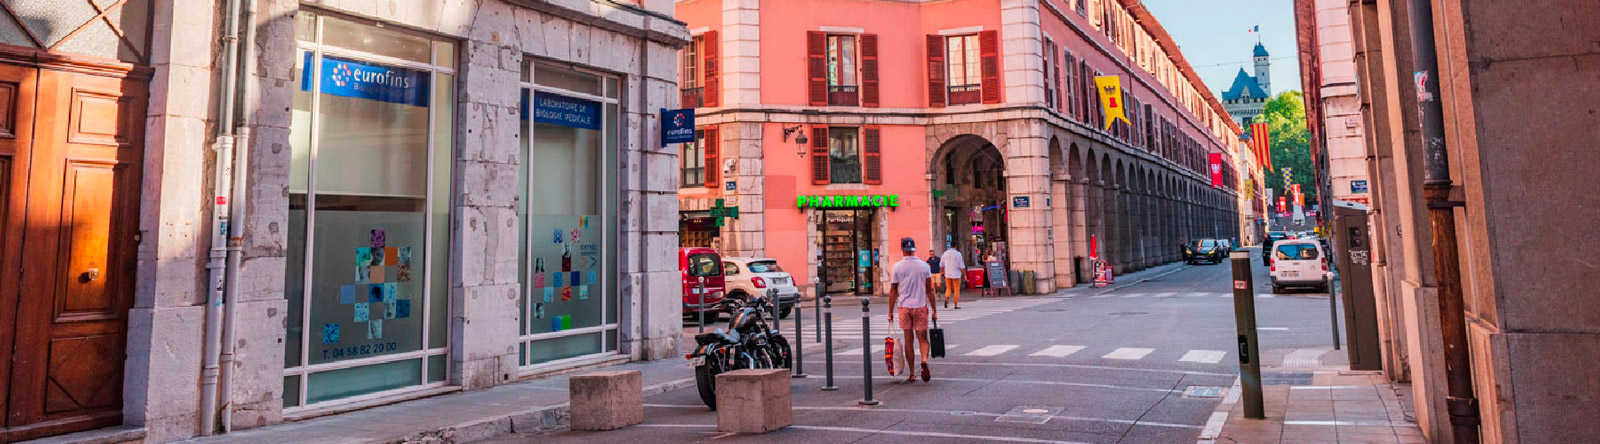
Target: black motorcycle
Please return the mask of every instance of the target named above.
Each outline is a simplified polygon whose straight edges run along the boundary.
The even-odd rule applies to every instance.
[[[687,356],[695,368],[695,376],[699,394],[703,402],[712,410],[716,410],[715,389],[715,378],[719,373],[741,369],[774,368],[790,368],[792,362],[791,349],[785,337],[767,324],[767,317],[774,314],[772,297],[756,296],[748,300],[734,297],[725,298],[721,303],[723,309],[732,314],[727,330],[720,328],[713,332],[700,334],[695,337],[697,346],[694,352]]]

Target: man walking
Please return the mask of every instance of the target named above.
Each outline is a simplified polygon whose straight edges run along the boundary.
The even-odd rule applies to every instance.
[[[932,273],[937,274],[942,273],[941,259],[937,252],[930,247],[926,261]],[[935,295],[943,291],[939,288],[944,282],[942,278],[934,278],[935,287],[930,287]]]
[[[941,263],[946,295],[944,305],[949,308],[953,299],[955,308],[959,310],[959,299],[963,274],[966,267],[961,253],[952,246],[947,246],[947,250],[942,255],[940,262]]]
[[[906,237],[901,240],[902,259],[893,266],[889,298],[890,310],[888,315],[889,323],[894,323],[897,315],[906,340],[905,349],[905,363],[913,362],[913,349],[920,351],[920,366],[921,378],[925,383],[932,378],[927,362],[931,347],[928,338],[930,312],[933,319],[937,318],[937,310],[931,302],[933,278],[930,267],[915,256],[915,244],[912,238]],[[907,382],[915,382],[915,375],[908,371]]]

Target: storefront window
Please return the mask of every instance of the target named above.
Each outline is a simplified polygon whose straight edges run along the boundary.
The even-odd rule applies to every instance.
[[[285,360],[285,408],[296,409],[363,395],[442,384],[445,378],[447,234],[451,190],[449,180],[454,87],[452,44],[304,11],[296,16],[299,42],[294,73],[299,84],[294,94],[291,134],[290,224],[285,293],[289,307]]]
[[[862,183],[862,172],[860,154],[856,128],[830,128],[828,132],[830,161],[830,177],[832,183],[845,184]]]
[[[518,210],[523,222],[519,263],[523,286],[520,364],[526,368],[558,362],[608,354],[616,352],[617,304],[616,268],[618,121],[619,82],[613,77],[540,62],[527,62],[522,95],[522,145],[521,196]]]
[[[704,140],[704,132],[700,130],[695,130],[695,143],[681,143],[680,162],[681,177],[680,188],[705,187],[705,153],[702,148]]]

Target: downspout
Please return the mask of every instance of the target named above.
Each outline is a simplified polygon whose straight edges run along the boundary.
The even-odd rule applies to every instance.
[[[234,222],[229,225],[226,264],[226,284],[224,298],[223,328],[220,358],[220,381],[219,392],[221,412],[221,428],[223,433],[231,433],[233,412],[232,387],[235,358],[237,316],[236,311],[239,301],[242,240],[245,231],[246,209],[245,202],[230,203],[229,220]],[[247,182],[249,161],[248,149],[250,145],[253,117],[253,112],[240,112],[239,124],[235,131],[235,152],[232,181],[232,190],[248,190]],[[242,11],[243,18],[241,67],[256,67],[254,36],[256,27],[254,10],[256,0],[243,0]],[[243,100],[253,99],[254,88],[250,81],[240,83],[238,94]],[[238,76],[248,76],[251,70],[245,69]],[[226,91],[229,96],[233,95],[236,91]]]
[[[649,67],[648,46],[650,42],[648,38],[641,37],[639,60],[641,60],[640,79],[637,110],[641,112],[643,121],[648,123],[648,94],[644,92],[648,83]],[[647,157],[651,149],[649,142],[650,131],[648,124],[642,124],[639,131],[640,145],[640,178],[649,178],[650,162]],[[650,215],[647,180],[640,180],[639,215]],[[646,314],[658,307],[653,307],[648,297],[643,297],[643,288],[636,290],[634,297],[641,297],[641,314]],[[635,253],[638,262],[637,271],[648,275],[646,256],[641,250]],[[639,359],[649,360],[655,350],[640,350]],[[643,29],[651,29],[653,18],[647,15],[643,17]],[[641,239],[647,234],[641,225]],[[645,329],[641,328],[640,337],[644,336]],[[642,319],[649,320],[649,315],[643,315]],[[646,322],[639,322],[643,328]],[[640,344],[650,344],[647,340]]]
[[[222,340],[222,307],[225,303],[224,294],[228,234],[232,231],[229,218],[232,207],[232,183],[234,152],[233,117],[234,107],[234,92],[237,84],[238,22],[239,0],[228,0],[225,12],[224,35],[222,39],[221,85],[218,109],[218,125],[212,148],[216,154],[210,247],[206,267],[208,271],[208,293],[206,311],[200,414],[200,435],[207,436],[214,434],[216,427],[220,351]]]
[[[1452,183],[1444,131],[1438,83],[1441,79],[1438,68],[1431,0],[1409,0],[1410,30],[1415,68],[1414,78],[1417,90],[1425,167],[1424,172],[1424,193],[1432,229],[1431,243],[1435,262],[1435,274],[1438,282],[1437,295],[1447,381],[1446,403],[1455,443],[1480,443],[1479,408],[1474,394],[1467,338],[1454,212],[1454,208],[1466,206],[1464,202],[1449,200]]]

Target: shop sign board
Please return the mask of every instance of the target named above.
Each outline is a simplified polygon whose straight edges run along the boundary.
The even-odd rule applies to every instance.
[[[1365,194],[1369,192],[1369,186],[1367,180],[1352,180],[1350,183],[1351,194]]]
[[[797,208],[859,208],[898,207],[898,195],[801,195],[796,197]]]
[[[534,91],[531,113],[535,122],[585,129],[600,130],[600,102],[582,99],[541,91]]]
[[[695,122],[694,107],[685,109],[669,110],[661,109],[661,142],[663,147],[673,143],[695,143],[695,136],[694,132]]]
[[[429,72],[377,64],[324,54],[321,60],[320,92],[329,95],[419,106],[428,106],[430,94]],[[301,90],[309,91],[312,84],[310,80],[313,70],[303,69]],[[308,68],[313,54],[308,51],[305,56]]]
[[[1031,204],[1030,197],[1026,196],[1017,196],[1012,198],[1013,208],[1029,208]]]

